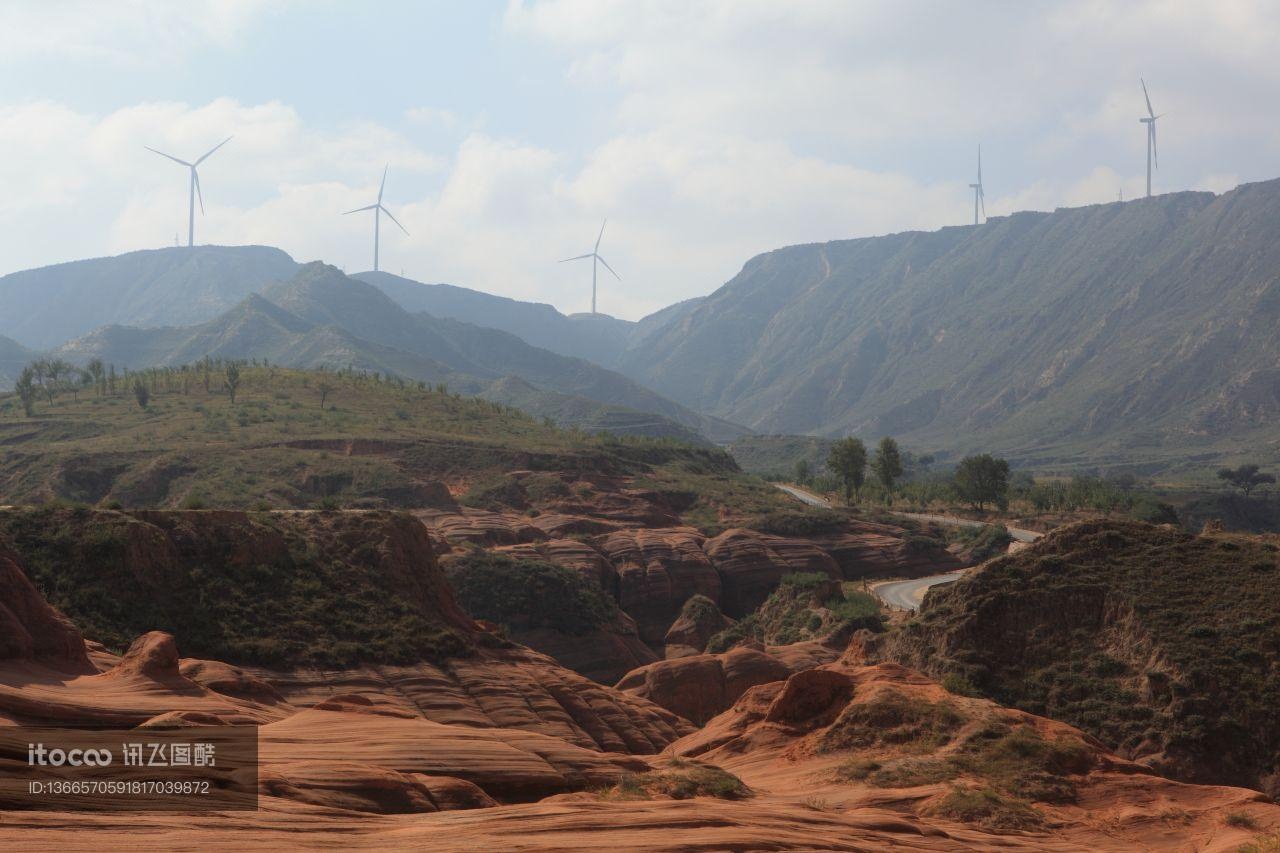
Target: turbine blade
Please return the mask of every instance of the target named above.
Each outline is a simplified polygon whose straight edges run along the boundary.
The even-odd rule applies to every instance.
[[[595,246],[594,251],[597,252],[602,238],[603,232],[607,223],[607,218],[603,221]]]
[[[389,167],[389,163],[384,166],[384,174],[383,174],[377,199],[379,205],[381,203],[383,196],[387,174]]]
[[[197,166],[210,156],[210,155],[230,141],[233,137],[229,136],[220,143],[200,157],[194,164]]]
[[[621,282],[621,277],[610,267],[605,259],[599,255],[595,255],[596,258]]]
[[[193,165],[192,170],[197,198],[199,201],[200,208],[202,215],[205,215],[205,209],[203,203],[201,188],[198,173]]]
[[[374,204],[347,211],[341,215],[348,215],[356,212],[360,212],[374,209],[380,206],[376,204]]]
[[[983,191],[979,187],[979,199],[983,218],[985,219],[986,215],[985,210],[985,195]]]
[[[1154,121],[1149,124],[1152,150],[1153,160],[1154,167],[1158,169],[1158,154],[1157,137],[1156,124]]]
[[[1149,115],[1154,118],[1155,116],[1149,96],[1149,94],[1144,80],[1140,78]]]
[[[409,235],[409,233],[399,221],[393,216],[389,210],[380,204],[376,206],[384,213],[407,235]]]
[[[594,256],[590,253],[582,255],[573,257],[561,260],[560,263],[578,260],[581,259],[586,259]]]
[[[151,151],[169,159],[184,166],[190,167],[194,164],[192,164],[148,146],[143,146],[147,150]]]

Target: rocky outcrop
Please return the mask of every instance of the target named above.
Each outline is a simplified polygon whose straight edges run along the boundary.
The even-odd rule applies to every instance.
[[[52,666],[73,671],[92,671],[81,634],[70,621],[44,600],[28,578],[17,555],[0,544],[0,660],[38,660]]]
[[[320,670],[258,671],[254,674],[267,681],[294,707],[319,707],[320,703],[340,701],[342,710],[379,715],[409,715],[441,723],[476,728],[516,729],[544,734],[585,749],[642,755],[657,753],[693,728],[687,721],[645,699],[596,683],[567,669],[549,657],[523,648],[486,649],[471,657],[451,660],[442,665],[358,667],[342,671]]]
[[[757,644],[739,646],[724,654],[703,654],[659,661],[628,673],[617,685],[617,689],[648,700],[701,726],[728,708],[751,687],[785,679],[794,673],[831,663],[838,657],[837,652],[818,643],[809,642],[787,647],[764,647]]]
[[[721,577],[703,549],[705,537],[691,527],[653,530],[637,530],[615,533],[603,539],[599,548],[612,566],[616,576],[617,599],[620,607],[635,618],[642,638],[653,645],[660,646],[669,627],[685,601],[694,595],[703,595],[717,602],[721,597]]]
[[[179,656],[177,646],[173,636],[164,632],[154,631],[137,638],[117,665],[105,675],[109,677],[140,677],[156,681],[172,681],[184,678],[179,671]]]
[[[961,560],[944,550],[911,538],[901,527],[850,518],[841,531],[806,538],[773,535],[736,527],[710,539],[693,527],[668,526],[636,529],[597,506],[561,501],[549,512],[533,516],[469,509],[456,513],[428,511],[417,513],[442,545],[482,545],[515,557],[545,560],[593,576],[635,622],[642,642],[661,651],[684,603],[697,594],[734,618],[746,615],[762,604],[786,574],[817,573],[837,580],[871,577],[913,577],[961,567]],[[657,499],[643,492],[628,492],[611,483],[611,491],[592,491],[593,498],[616,501],[640,518],[639,501]],[[696,653],[706,648],[704,639],[689,645],[671,643],[676,654]],[[548,647],[520,638],[539,649]],[[563,538],[569,530],[576,538]]]
[[[337,760],[331,761],[296,761],[264,768],[259,776],[261,794],[327,808],[379,814],[406,814],[493,807],[498,804],[478,786],[466,780],[444,776],[430,776],[419,773],[404,773],[373,765]]]
[[[694,595],[685,602],[678,617],[664,636],[665,658],[671,659],[696,655],[704,652],[711,637],[729,628],[734,622],[721,612],[713,600],[703,595]]]
[[[818,572],[833,578],[841,577],[839,567],[832,558],[810,543],[762,534],[750,530],[734,528],[706,542],[705,548],[707,556],[722,579],[722,591],[720,605],[724,611],[735,618],[746,615],[765,601],[784,575],[796,572]]]

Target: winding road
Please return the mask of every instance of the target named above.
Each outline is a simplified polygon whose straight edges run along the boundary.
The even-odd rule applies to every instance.
[[[964,569],[941,574],[899,581],[880,582],[872,585],[872,592],[890,607],[911,611],[917,610],[926,592],[931,587],[953,582],[960,578]],[[985,526],[983,522],[940,515],[897,512],[893,514],[906,518],[955,526],[979,528]],[[797,487],[779,484],[778,488],[800,501],[814,507],[831,508],[831,503],[817,495]],[[1020,528],[1006,527],[1011,537],[1017,542],[1029,543],[1043,535],[1038,532]]]

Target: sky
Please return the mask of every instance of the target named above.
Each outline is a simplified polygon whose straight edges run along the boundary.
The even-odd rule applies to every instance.
[[[495,2],[212,0],[8,0],[0,6],[0,273],[186,241],[188,187],[185,169],[146,150],[147,145],[188,161],[233,135],[200,169],[206,213],[196,216],[197,243],[275,245],[302,261],[320,259],[356,273],[372,266],[371,216],[341,213],[373,202],[384,166],[390,167],[384,202],[410,234],[383,223],[382,268],[425,282],[446,282],[581,312],[590,308],[590,263],[557,261],[589,251],[606,217],[601,253],[622,278],[601,278],[600,311],[631,319],[721,286],[753,256],[781,246],[970,223],[978,144],[982,145],[987,214],[1103,203],[1144,192],[1146,144],[1141,77],[1161,118],[1155,191],[1214,190],[1280,176],[1280,124],[1275,95],[1280,79],[1280,3],[1236,0],[1185,2],[826,0],[562,0]]]

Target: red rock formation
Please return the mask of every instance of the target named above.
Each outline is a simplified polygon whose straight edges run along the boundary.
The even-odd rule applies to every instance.
[[[705,543],[706,554],[722,579],[721,609],[736,619],[748,614],[762,603],[777,586],[782,576],[796,571],[816,571],[834,578],[840,577],[839,569],[833,560],[814,546],[800,540],[789,540],[758,533],[750,530],[735,528],[727,531]]]
[[[618,689],[649,700],[700,726],[732,705],[748,688],[785,679],[793,673],[785,664],[761,650],[745,646],[741,646],[721,655],[700,655],[656,662],[631,672],[615,685]]]
[[[691,527],[653,530],[636,530],[614,533],[600,543],[601,551],[612,565],[617,577],[617,598],[620,607],[636,619],[642,639],[654,646],[661,646],[667,631],[686,600],[698,593],[718,602],[721,596],[720,576],[703,550],[704,537]]]
[[[17,555],[0,546],[0,660],[39,660],[47,665],[72,671],[93,671],[80,632],[61,614],[46,603],[27,577]]]
[[[680,614],[664,636],[665,658],[670,659],[693,656],[703,653],[711,637],[732,626],[733,621],[721,613],[714,601],[705,596],[697,595],[687,600],[681,609]]]

